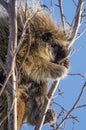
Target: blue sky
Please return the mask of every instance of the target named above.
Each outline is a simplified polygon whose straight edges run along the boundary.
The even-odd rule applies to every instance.
[[[72,106],[76,100],[85,81],[84,79],[79,76],[68,76],[68,77],[61,81],[60,84],[60,88],[63,93],[63,97],[59,96],[56,97],[58,98],[55,98],[55,101],[63,106],[66,110],[70,110]],[[73,48],[73,49],[77,50],[78,49],[80,50],[76,52],[70,57],[70,69],[69,73],[81,73],[86,75],[86,43],[86,32],[83,36],[74,43]],[[73,130],[86,130],[86,108],[80,108],[82,109],[78,109],[73,112],[72,113],[73,116],[77,116],[77,117],[79,121],[80,122],[76,122],[74,127],[76,128]],[[64,12],[68,22],[71,22],[73,18],[75,11],[75,7],[71,0],[66,0],[68,1],[63,1]],[[58,8],[55,6],[54,5],[55,2],[57,5],[57,0],[53,0],[53,18],[55,22],[57,22],[60,15],[59,14]],[[81,99],[78,105],[86,104],[86,90],[85,90]],[[72,121],[70,120],[66,121],[65,130],[72,130]],[[25,123],[21,130],[33,130],[33,127],[31,126],[28,127]],[[49,6],[49,4],[50,0],[40,0],[44,3]],[[56,111],[58,116],[59,110],[58,106],[54,105],[53,106]],[[42,130],[50,130],[50,127],[48,126],[44,126]],[[85,2],[85,8],[86,6],[86,0]],[[84,26],[81,26],[81,30]],[[54,94],[57,95],[57,92]],[[86,25],[85,26],[86,28]]]

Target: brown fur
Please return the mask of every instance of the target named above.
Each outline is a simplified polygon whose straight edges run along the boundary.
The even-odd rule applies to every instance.
[[[33,83],[29,86],[28,91],[28,93],[29,97],[28,97],[26,105],[26,109],[24,118],[26,119],[27,123],[33,125],[37,125],[41,117],[42,111],[43,106],[46,101],[47,97],[47,84],[45,83],[41,83],[39,84],[35,83],[31,82]],[[46,123],[50,123],[51,124],[56,121],[56,114],[54,110],[52,109],[48,109],[48,113],[47,111],[44,124]],[[49,117],[50,114],[50,119]]]
[[[20,90],[20,87],[17,91],[18,102],[17,105],[17,115],[18,113],[17,118],[18,130],[20,130],[20,129],[22,125],[23,120],[26,119],[27,123],[31,125],[35,125],[35,127],[38,123],[41,117],[42,111],[42,109],[47,97],[47,84],[43,83],[38,84],[33,82],[31,82],[28,84],[28,88],[29,89],[25,90],[21,88]],[[2,96],[0,98],[0,113],[1,113],[0,117],[0,121],[2,121],[2,120],[7,114],[7,95],[5,91]],[[44,124],[48,123],[51,124],[55,122],[56,120],[56,114],[54,110],[50,108],[49,108],[46,114]],[[7,121],[8,123],[7,119],[1,127],[1,130],[7,129],[8,130],[8,128]]]
[[[55,64],[56,59],[58,62],[60,59],[64,58],[68,55],[68,51],[66,46],[66,39],[63,34],[63,33],[52,21],[46,14],[42,12],[43,13],[39,13],[35,16],[34,16],[30,22],[30,26],[32,39],[31,42],[31,46],[29,54],[26,59],[26,60],[22,66],[22,74],[27,77],[27,81],[30,77],[31,80],[38,82],[47,80],[49,78],[55,80],[59,78],[63,78],[67,73],[67,68],[63,66],[58,64],[59,63]],[[0,59],[1,57],[4,61],[6,56],[7,51],[8,35],[9,37],[8,24],[7,19],[3,18],[0,18],[0,23],[2,27],[0,29]],[[25,56],[27,50],[28,44],[28,38],[27,36],[26,39],[23,43],[18,53],[17,58],[17,66],[21,67],[21,62],[22,60]],[[22,27],[20,23],[19,28],[19,37],[21,34]],[[28,31],[26,32],[28,33]],[[28,34],[26,35],[28,36]],[[3,50],[5,51],[2,51]]]
[[[24,41],[17,55],[16,61],[17,63],[17,70],[19,70],[21,65],[21,70],[20,70],[18,82],[19,88],[23,87],[28,88],[28,91],[24,90],[26,94],[27,92],[28,97],[25,101],[25,96],[22,96],[22,92],[20,91],[19,90],[18,105],[18,129],[20,129],[23,119],[23,118],[27,118],[27,122],[32,125],[36,125],[41,115],[41,111],[46,97],[47,95],[47,80],[50,79],[56,80],[59,78],[64,78],[67,74],[69,67],[69,62],[67,58],[68,54],[68,43],[64,34],[62,30],[57,27],[52,21],[49,16],[48,16],[43,12],[39,12],[30,20],[31,40],[32,41],[28,41],[29,38],[28,29],[27,30],[26,36]],[[9,33],[8,24],[8,17],[4,17],[0,18],[0,57],[3,61],[5,64],[6,60],[7,50]],[[49,109],[47,114],[46,113],[45,123],[50,123],[56,120],[55,116],[56,117],[54,110]],[[18,16],[18,42],[21,35],[22,29],[23,28],[21,22],[20,18]],[[27,51],[27,47],[29,46],[28,42],[31,42],[31,45],[29,53],[24,63],[22,64],[24,58]],[[1,68],[0,69],[0,82],[4,83],[3,82],[5,77],[3,72]],[[47,116],[50,117],[48,116],[54,117],[49,120],[48,120]],[[2,102],[2,107],[3,105],[3,100]],[[35,110],[34,108],[35,105]]]
[[[23,99],[21,98],[20,93],[20,90],[18,90],[18,94],[20,95],[17,95],[18,97],[17,110],[17,115],[18,113],[17,120],[18,126],[18,130],[20,130],[21,124],[22,126],[23,119],[25,112],[25,103]],[[7,100],[8,102],[8,96],[6,92],[7,91],[4,91],[0,98],[0,122],[7,116],[8,106],[7,108],[8,105]],[[7,118],[0,127],[0,130],[8,130],[8,118]],[[22,92],[21,90],[21,94],[24,94]]]
[[[18,126],[18,130],[20,130],[23,120],[23,119],[25,112],[25,102],[22,102],[24,101],[20,98],[18,99],[17,112],[18,115],[17,120]]]

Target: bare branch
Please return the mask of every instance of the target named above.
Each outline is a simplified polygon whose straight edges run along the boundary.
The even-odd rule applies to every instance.
[[[77,105],[76,109],[86,107],[86,104],[78,106]]]
[[[59,4],[60,13],[62,24],[62,26],[65,33],[65,23],[63,10],[62,5],[62,0],[58,0]]]
[[[13,109],[14,104],[14,100],[12,104],[12,105],[9,111],[8,110],[8,114],[4,117],[0,123],[0,127],[1,126],[11,113]]]
[[[0,58],[0,65],[3,70],[5,70],[5,67],[3,62]]]
[[[4,0],[0,0],[0,4],[8,11],[8,3]]]
[[[0,96],[1,96],[6,86],[7,82],[8,82],[11,87],[12,85],[10,81],[8,81],[12,73],[11,74],[11,69],[9,73],[8,73],[6,78],[5,79],[5,80],[3,84],[0,83],[1,87],[0,92]],[[0,65],[3,70],[4,70],[5,74],[7,73],[5,69],[6,68],[2,60],[0,58]]]
[[[44,104],[44,106],[42,112],[41,119],[40,119],[38,124],[35,129],[36,130],[41,130],[42,127],[45,119],[46,113],[48,109],[52,98],[58,86],[60,80],[56,81],[55,81],[52,86],[48,93],[48,98],[46,98],[46,100]]]
[[[82,31],[81,33],[78,33],[78,37],[77,35],[76,40],[80,38],[86,31],[86,26]]]
[[[6,78],[2,86],[3,86],[0,91],[0,96],[1,96],[7,84],[10,77],[12,73],[12,70],[10,70],[9,73],[8,73]],[[11,68],[12,68],[12,67],[11,66]]]
[[[21,70],[22,66],[26,59],[29,54],[30,49],[31,45],[31,32],[29,22],[28,24],[28,34],[29,32],[28,37],[28,47],[24,58],[19,69],[19,72]]]
[[[52,102],[61,108],[63,112],[64,110],[67,114],[68,112],[64,107],[59,104],[55,102]],[[69,117],[77,121],[78,122],[79,122],[77,118],[76,120],[76,116],[75,118],[74,116],[70,114]]]
[[[69,39],[70,43],[69,48],[71,47],[76,39],[77,34],[80,26],[81,24],[81,17],[83,9],[84,0],[79,0],[78,5],[76,11],[75,20],[73,29],[73,33],[71,34],[73,34],[70,40]]]
[[[55,81],[50,89],[48,93],[48,98],[52,98],[59,84],[60,80],[56,81]]]
[[[28,17],[25,22],[23,29],[22,34],[17,47],[14,52],[14,54],[15,56],[18,52],[25,38],[27,27],[28,29],[28,25],[29,21],[40,11],[38,11],[33,15],[30,16],[32,17]]]
[[[72,0],[75,6],[77,7],[77,5],[75,1],[76,0]]]
[[[53,2],[54,1],[50,0],[50,12],[49,10],[50,14],[51,16],[52,14],[53,9],[52,11],[53,7],[52,9],[53,6]]]
[[[80,76],[86,80],[86,75],[79,73],[74,73],[76,74],[70,73],[67,75],[72,76]]]
[[[76,110],[77,105],[81,98],[85,88],[86,88],[86,82],[85,82],[79,95],[76,101],[73,106],[69,111],[62,121],[60,122],[55,130],[58,130],[67,118],[67,116],[68,118],[70,114],[75,108]]]
[[[8,129],[11,130],[17,130],[17,104],[16,89],[17,85],[16,82],[17,84],[16,79],[16,74],[15,70],[16,66],[16,60],[15,62],[16,56],[15,54],[13,57],[13,53],[15,49],[17,46],[17,5],[16,7],[17,3],[17,0],[9,0],[9,4],[8,2],[9,7],[8,11],[9,19],[9,40],[8,49],[6,63],[7,67],[6,65],[7,74],[10,76],[6,76],[9,78],[10,77],[9,81],[13,82],[12,83],[12,88],[9,84],[8,82],[7,87],[7,89],[8,93],[9,93],[9,89],[11,92],[11,94],[9,94],[8,95],[8,108],[10,111],[10,109],[12,105],[14,99],[14,105],[12,113],[9,117],[8,115]],[[4,87],[6,85],[5,83]],[[7,77],[6,79],[8,80]],[[11,74],[13,75],[10,75]]]

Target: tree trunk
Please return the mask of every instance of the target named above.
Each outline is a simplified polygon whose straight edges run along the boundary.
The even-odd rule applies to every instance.
[[[11,114],[9,115],[8,120],[8,130],[17,130],[17,104],[16,89],[16,72],[15,74],[16,62],[15,64],[16,55],[14,55],[14,50],[16,49],[17,45],[17,11],[16,4],[16,0],[10,0],[9,3],[8,13],[9,15],[9,33],[10,31],[9,40],[8,50],[7,57],[7,65],[6,69],[8,74],[10,70],[12,72],[12,76],[10,77],[10,81],[12,84],[12,85],[11,87],[8,83],[7,85],[7,89],[9,94],[8,95],[8,111],[10,111],[10,109],[13,103],[14,103],[13,109]]]

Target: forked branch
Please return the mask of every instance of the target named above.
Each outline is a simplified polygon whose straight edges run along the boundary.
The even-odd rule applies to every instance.
[[[58,125],[56,129],[54,130],[57,130],[61,127],[64,122],[70,115],[73,110],[77,108],[77,105],[81,98],[84,91],[86,87],[86,82],[85,82],[78,97],[76,101],[73,106],[66,115]]]
[[[72,46],[76,39],[77,34],[80,26],[81,24],[81,17],[83,9],[84,1],[85,0],[79,0],[78,3],[76,11],[74,24],[73,29],[72,35],[69,41],[70,41],[69,49],[71,46]]]

